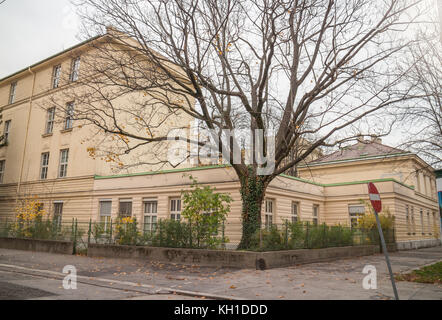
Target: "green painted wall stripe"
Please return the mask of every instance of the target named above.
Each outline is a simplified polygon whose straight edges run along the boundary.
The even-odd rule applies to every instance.
[[[183,168],[171,169],[159,171],[145,172],[137,173],[125,174],[113,175],[105,176],[95,175],[94,178],[98,180],[100,179],[104,179],[119,178],[126,177],[139,176],[148,175],[165,174],[169,173],[186,172],[187,172],[210,169],[223,168],[229,167],[231,165],[216,165],[212,166],[205,166],[190,168]]]
[[[384,158],[394,157],[406,155],[411,155],[414,153],[407,152],[403,152],[401,153],[394,153],[378,155],[375,156],[371,155],[366,156],[362,156],[355,158],[342,159],[326,161],[322,162],[311,163],[307,165],[299,165],[298,168],[306,168],[315,166],[319,166],[329,164],[341,163],[350,162],[355,162],[363,160],[370,160]]]
[[[201,166],[201,167],[187,168],[169,169],[169,170],[146,172],[129,174],[112,175],[108,176],[103,176],[95,175],[94,177],[96,180],[117,178],[137,176],[151,175],[172,173],[185,172],[189,172],[203,170],[232,167],[227,163],[226,165]],[[314,185],[325,187],[329,187],[349,185],[364,184],[371,182],[395,182],[410,189],[414,190],[414,186],[410,186],[396,180],[397,179],[392,178],[376,179],[360,181],[341,182],[339,183],[325,184],[319,183],[304,179],[287,175],[285,174],[280,174],[280,177],[286,178],[297,181]]]
[[[385,178],[381,179],[376,179],[360,181],[347,182],[337,183],[328,184],[324,184],[325,187],[342,186],[346,185],[365,184],[371,182],[395,182],[410,189],[414,190],[414,186],[410,186],[401,182],[400,182],[393,178]]]

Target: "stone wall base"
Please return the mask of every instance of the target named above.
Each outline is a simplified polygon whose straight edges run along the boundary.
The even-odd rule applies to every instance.
[[[409,250],[422,248],[440,246],[441,244],[441,240],[439,239],[425,239],[421,240],[417,240],[401,241],[396,243],[397,249],[400,250]]]

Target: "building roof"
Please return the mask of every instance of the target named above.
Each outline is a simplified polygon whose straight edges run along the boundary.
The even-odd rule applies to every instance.
[[[356,144],[344,147],[337,151],[319,158],[311,162],[311,164],[318,164],[322,163],[355,159],[367,158],[381,156],[386,156],[390,155],[399,154],[409,153],[409,152],[396,148],[385,145],[381,143],[380,139],[376,139],[372,140],[360,140]]]
[[[68,48],[55,54],[41,60],[29,66],[19,70],[0,79],[0,83],[21,73],[26,71],[30,68],[33,68],[39,65],[57,57],[63,54],[82,46],[95,40],[101,37],[102,36],[95,36]]]

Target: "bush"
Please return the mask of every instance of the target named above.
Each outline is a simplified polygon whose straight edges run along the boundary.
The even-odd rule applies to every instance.
[[[292,223],[287,222],[279,228],[274,225],[267,229],[258,230],[252,238],[252,242],[251,251],[264,251],[287,250],[307,248],[320,248],[346,246],[350,246],[354,244],[353,240],[355,231],[350,228],[338,225],[334,226],[327,226],[326,224],[318,225],[313,225],[308,222],[304,223],[300,222]]]
[[[115,229],[116,231],[115,239],[118,244],[125,245],[136,245],[140,239],[142,234],[138,231],[136,218],[129,217],[117,218]]]

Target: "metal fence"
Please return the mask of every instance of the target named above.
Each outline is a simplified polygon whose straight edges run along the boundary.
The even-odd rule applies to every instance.
[[[242,229],[241,222],[233,223],[223,222],[217,225],[201,225],[187,221],[179,221],[164,219],[141,224],[136,221],[124,222],[120,219],[116,220],[109,219],[101,222],[80,222],[76,219],[60,221],[48,220],[21,221],[0,219],[0,237],[37,239],[46,240],[64,240],[73,241],[77,252],[87,249],[90,243],[106,244],[135,245],[182,248],[236,249],[239,243],[240,233]],[[349,246],[368,245],[379,245],[379,235],[377,229],[368,229],[352,228],[345,226],[329,226],[324,224],[318,225],[307,222],[291,223],[287,221],[281,224],[264,225],[252,236],[249,249],[255,251],[264,251],[298,249],[308,249]],[[386,229],[383,233],[387,243],[395,243],[394,229]]]

